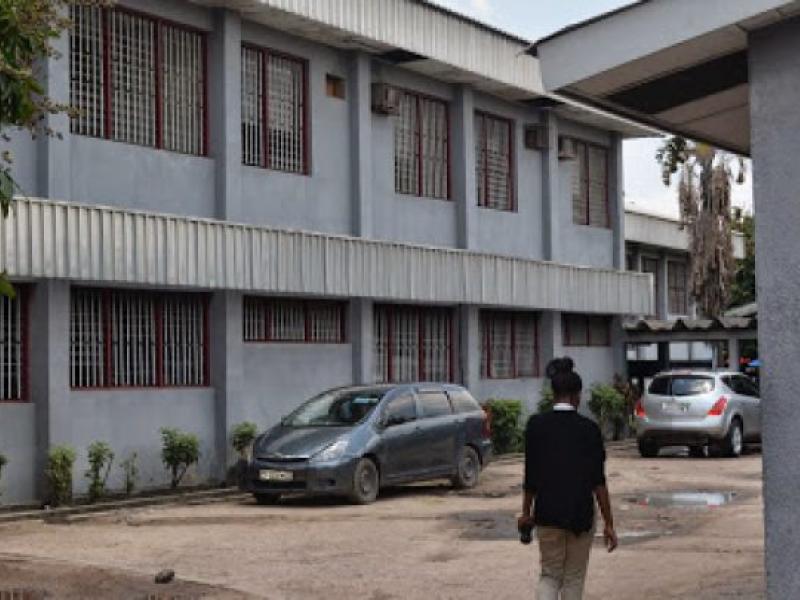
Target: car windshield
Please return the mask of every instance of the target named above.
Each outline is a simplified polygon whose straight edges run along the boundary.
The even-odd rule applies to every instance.
[[[696,376],[681,376],[672,378],[672,395],[681,397],[701,395],[708,393],[714,390],[714,379],[710,377]]]
[[[383,390],[376,389],[368,390],[354,390],[327,392],[308,401],[283,420],[283,425],[287,427],[343,427],[356,425],[364,420],[375,408],[384,394]]]

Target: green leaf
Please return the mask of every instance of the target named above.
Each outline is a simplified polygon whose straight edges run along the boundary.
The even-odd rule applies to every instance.
[[[4,296],[8,297],[12,299],[16,298],[16,291],[12,283],[8,279],[5,271],[0,274],[0,296]]]

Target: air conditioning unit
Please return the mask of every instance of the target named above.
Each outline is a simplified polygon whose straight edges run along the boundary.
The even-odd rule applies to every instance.
[[[574,139],[562,136],[559,139],[559,152],[558,157],[560,161],[569,161],[576,160],[577,156],[576,144]]]
[[[399,115],[401,94],[399,89],[383,83],[372,83],[372,108],[373,112],[383,115]]]
[[[531,150],[546,150],[549,146],[549,130],[546,125],[538,124],[527,124],[524,129],[524,147]]]

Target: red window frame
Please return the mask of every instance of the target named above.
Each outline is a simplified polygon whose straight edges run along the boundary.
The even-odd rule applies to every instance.
[[[319,300],[305,300],[283,299],[266,297],[248,296],[243,298],[243,321],[242,334],[244,343],[266,343],[325,344],[347,344],[347,303],[343,302]],[[273,336],[271,324],[271,313],[276,303],[294,303],[303,311],[303,339],[282,338]],[[339,325],[337,329],[338,337],[335,341],[322,341],[313,339],[312,313],[314,309],[337,309]],[[261,311],[261,318],[264,322],[264,335],[248,337],[247,327],[248,309]]]
[[[16,299],[19,303],[20,317],[20,349],[19,396],[16,398],[8,398],[4,399],[0,397],[0,406],[4,404],[13,404],[30,403],[31,399],[30,394],[30,297],[30,285],[15,285]]]
[[[201,142],[201,151],[197,156],[209,156],[209,135],[208,50],[208,32],[198,28],[127,7],[114,6],[112,7],[98,7],[101,12],[101,42],[103,81],[102,87],[103,107],[103,131],[101,136],[95,136],[106,140],[117,141],[112,137],[113,103],[113,83],[111,57],[112,52],[109,14],[113,12],[130,15],[152,22],[155,28],[153,55],[155,78],[155,105],[154,109],[155,149],[164,149],[163,128],[163,54],[161,46],[161,33],[164,26],[200,35],[201,41],[201,56],[203,84],[202,89],[202,98],[203,108],[201,116],[203,130]],[[180,153],[177,149],[171,151]]]
[[[606,228],[610,228],[610,152],[608,147],[598,144],[578,139],[572,139],[575,146],[577,158],[576,162],[577,164],[575,176],[580,180],[585,177],[587,181],[586,192],[586,208],[585,219],[574,222],[579,225]],[[590,149],[599,150],[603,152],[605,160],[604,183],[604,197],[605,223],[601,225],[591,223],[591,185],[589,155]],[[573,210],[573,222],[574,220],[574,208]]]
[[[501,311],[481,311],[482,361],[483,365],[482,374],[483,378],[499,380],[527,378],[537,378],[541,377],[540,364],[540,315],[536,313],[505,313]],[[495,318],[511,319],[510,353],[512,374],[508,377],[500,377],[492,373],[492,351],[493,345],[491,337],[491,321]],[[520,374],[517,356],[518,347],[516,342],[519,338],[518,332],[523,319],[528,320],[533,318],[534,336],[534,359],[532,374],[528,375]]]
[[[517,200],[515,186],[515,166],[516,161],[515,152],[515,124],[514,120],[483,111],[475,111],[475,117],[480,121],[483,132],[484,147],[480,150],[483,158],[483,187],[484,193],[482,198],[480,191],[482,187],[478,187],[478,206],[502,211],[517,212]],[[508,127],[508,190],[507,207],[503,208],[489,205],[489,177],[488,158],[489,154],[488,147],[487,125],[488,121],[497,121]],[[476,155],[476,177],[478,174],[478,162],[482,156]]]
[[[611,325],[610,318],[605,316],[574,314],[566,314],[562,316],[563,341],[563,345],[569,347],[607,347],[611,346]],[[586,343],[580,343],[573,340],[572,329],[576,327],[585,328],[586,336]],[[603,340],[592,340],[592,324],[602,323],[604,330]]]

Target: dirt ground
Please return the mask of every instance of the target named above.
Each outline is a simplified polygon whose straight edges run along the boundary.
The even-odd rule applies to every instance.
[[[331,500],[290,499],[275,507],[260,507],[247,498],[207,504],[130,510],[72,518],[58,523],[24,522],[0,526],[0,596],[13,589],[26,591],[25,598],[221,598],[413,600],[490,598],[494,600],[533,598],[538,556],[535,544],[524,548],[516,538],[515,515],[519,509],[521,460],[498,461],[483,473],[481,486],[465,494],[452,491],[443,483],[386,491],[376,504],[362,508]],[[760,455],[754,454],[736,460],[666,457],[650,460],[640,459],[630,444],[611,449],[607,470],[622,547],[614,554],[606,554],[598,538],[590,566],[586,599],[623,600],[687,598],[757,600],[763,597],[763,547]],[[647,493],[663,491],[735,492],[732,503],[716,507],[671,507],[644,501]],[[166,568],[176,570],[175,582],[165,585],[153,584],[154,573]]]

